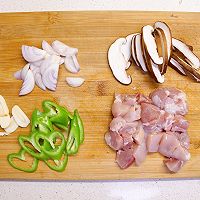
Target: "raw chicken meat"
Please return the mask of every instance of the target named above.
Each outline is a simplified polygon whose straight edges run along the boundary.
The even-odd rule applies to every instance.
[[[131,149],[127,149],[125,150],[121,150],[117,151],[116,160],[116,161],[120,168],[124,169],[130,166],[134,161],[133,150]]]
[[[185,162],[183,161],[171,158],[170,158],[168,159],[167,159],[163,161],[164,163],[170,171],[175,173],[179,171],[183,166]]]
[[[159,108],[164,110],[169,113],[174,114],[184,115],[187,114],[188,110],[186,95],[186,94],[182,92],[182,91],[175,88],[160,88],[158,89],[157,89],[150,94],[150,98],[152,99],[154,105],[158,106]]]
[[[106,133],[105,136],[105,140],[108,145],[114,150],[118,150],[122,148],[123,148],[124,143],[123,139],[119,134],[115,132],[110,131]]]
[[[190,158],[190,154],[188,150],[190,145],[189,137],[187,131],[189,124],[187,120],[183,117],[188,111],[188,107],[185,93],[175,88],[162,88],[154,90],[148,97],[142,94],[137,93],[132,95],[120,94],[115,94],[115,100],[112,106],[112,113],[114,117],[110,124],[109,131],[105,135],[105,142],[114,150],[116,150],[116,161],[120,168],[124,169],[128,167],[134,162],[138,166],[144,161],[148,152],[153,153],[158,152],[167,158],[164,161],[165,166],[172,172],[178,172]]]

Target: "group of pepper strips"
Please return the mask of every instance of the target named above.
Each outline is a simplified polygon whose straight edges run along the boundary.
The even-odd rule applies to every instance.
[[[64,171],[66,167],[68,160],[68,155],[73,155],[77,153],[80,145],[84,140],[84,130],[83,123],[81,119],[77,110],[75,110],[73,115],[65,108],[51,101],[45,100],[47,101],[43,101],[42,105],[44,112],[41,112],[36,108],[32,114],[31,123],[31,131],[30,135],[26,136],[19,136],[18,140],[21,147],[20,151],[17,153],[13,153],[8,155],[8,161],[10,165],[16,169],[26,172],[35,172],[38,166],[39,160],[44,161],[50,169],[60,172]],[[14,159],[18,159],[24,161],[26,160],[25,153],[27,153],[34,158],[31,167],[23,167],[17,165]],[[61,130],[67,132],[67,137],[65,137]]]

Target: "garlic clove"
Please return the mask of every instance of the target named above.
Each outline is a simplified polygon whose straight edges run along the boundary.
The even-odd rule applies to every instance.
[[[27,127],[29,125],[30,121],[28,117],[26,115],[21,109],[19,106],[15,105],[16,106],[13,106],[12,110],[12,114],[14,119],[19,126],[22,127]]]
[[[3,96],[0,95],[0,117],[5,116],[3,115],[8,115],[9,114],[9,110],[5,100],[3,97]]]
[[[10,120],[10,115],[8,114],[9,115],[1,116],[0,119],[0,124],[1,128],[5,129],[6,128],[9,126],[10,122],[11,118]]]
[[[72,87],[78,87],[82,85],[84,83],[85,79],[78,77],[67,77],[66,80],[67,84]]]
[[[34,89],[35,83],[33,72],[29,69],[23,83],[22,87],[20,91],[19,96],[25,95],[29,93]]]
[[[11,133],[15,132],[18,127],[18,125],[15,120],[13,116],[12,115],[9,126],[4,129],[7,134],[7,135]]]
[[[43,50],[36,47],[24,45],[22,45],[22,55],[24,59],[28,62],[35,62],[43,59],[47,53],[47,52]]]

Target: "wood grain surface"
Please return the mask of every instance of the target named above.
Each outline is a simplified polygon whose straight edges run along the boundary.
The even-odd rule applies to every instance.
[[[18,171],[9,166],[6,158],[9,153],[17,152],[20,148],[18,144],[17,138],[19,134],[28,135],[30,130],[30,126],[24,129],[19,128],[16,132],[6,137],[0,137],[0,179],[36,179],[43,180],[47,179],[56,180],[114,180],[148,178],[185,178],[200,177],[200,84],[180,75],[171,69],[168,70],[165,83],[161,85],[154,83],[148,76],[143,74],[133,65],[128,71],[132,76],[133,80],[132,84],[128,86],[124,86],[118,83],[114,78],[108,66],[107,57],[107,51],[111,43],[119,37],[123,37],[131,33],[140,31],[141,27],[147,24],[153,24],[156,20],[166,21],[171,28],[173,36],[178,38],[193,46],[196,54],[200,57],[200,13],[144,12],[129,12],[54,12],[32,13],[16,13],[0,14],[0,94],[4,96],[10,109],[16,104],[20,106],[27,114],[30,118],[32,111],[36,108],[41,109],[41,102],[46,99],[54,100],[60,104],[66,106],[72,111],[76,108],[79,110],[84,122],[85,128],[85,141],[77,155],[69,158],[68,166],[64,172],[58,173],[51,170],[41,161],[36,172],[31,174]],[[163,164],[163,157],[157,154],[148,155],[146,160],[140,167],[132,166],[125,170],[120,170],[115,161],[115,152],[110,149],[104,142],[104,133],[108,130],[108,125],[111,119],[111,106],[115,92],[120,93],[130,93],[141,92],[147,94],[158,87],[164,87],[168,86],[176,87],[186,92],[189,104],[189,111],[187,118],[190,122],[189,133],[191,140],[191,159],[178,174],[169,174]],[[84,77],[86,81],[82,87],[78,88],[70,88],[65,82],[65,76],[71,76],[62,65],[60,68],[59,75],[59,80],[56,92],[42,91],[36,87],[32,93],[23,97],[19,97],[18,95],[22,82],[14,79],[13,73],[21,68],[25,63],[21,55],[21,44],[34,45],[41,48],[42,39],[51,42],[56,39],[60,40],[71,46],[79,48],[78,59],[81,66],[81,70],[78,76]]]

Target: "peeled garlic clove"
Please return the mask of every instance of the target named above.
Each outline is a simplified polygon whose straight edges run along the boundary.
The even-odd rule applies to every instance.
[[[65,62],[64,63],[67,70],[72,73],[78,73],[79,69],[80,71],[80,66],[77,60],[76,56],[71,56],[69,57],[65,57]]]
[[[53,55],[58,55],[59,57],[59,54],[55,51],[54,50],[49,43],[44,40],[42,42],[42,49],[46,51],[48,54]]]
[[[16,106],[13,106],[12,110],[12,114],[14,119],[19,126],[22,127],[27,127],[30,122],[29,118],[26,116],[26,115],[21,109],[18,105],[14,105]]]
[[[59,64],[57,63],[52,63],[52,65],[51,63],[47,69],[46,69],[42,75],[42,80],[45,86],[50,90],[55,91],[57,84],[58,74],[59,68]]]
[[[35,62],[41,60],[45,57],[46,53],[47,52],[43,50],[36,47],[24,45],[22,45],[22,54],[24,59],[28,62]]]
[[[13,116],[12,115],[9,126],[3,130],[7,131],[5,132],[8,134],[15,132],[18,127],[18,126]]]
[[[40,73],[36,73],[34,77],[35,77],[35,82],[38,87],[45,91],[46,89],[46,88],[42,80],[42,77]]]
[[[0,117],[6,115],[10,114],[9,113],[9,110],[5,100],[3,97],[3,96],[0,95]]]
[[[81,86],[84,82],[85,80],[83,78],[77,77],[67,77],[66,79],[66,83],[67,82],[69,86],[73,87],[77,87]]]
[[[21,72],[21,79],[24,80],[25,80],[26,74],[27,76],[28,71],[30,68],[30,64],[28,64],[30,63],[26,64],[23,68]]]
[[[11,121],[10,116],[9,114],[1,117],[0,118],[0,124],[1,128],[5,128],[4,129],[8,127],[10,123],[10,119]]]
[[[14,77],[18,80],[19,80],[23,79],[21,77],[21,71],[23,70],[18,70],[18,71],[14,73]]]
[[[0,136],[7,136],[9,134],[5,132],[0,132]]]
[[[21,89],[19,94],[20,96],[25,95],[29,93],[34,89],[35,83],[33,72],[29,69],[25,78]]]
[[[59,55],[64,56],[70,56],[74,55],[78,53],[78,49],[76,48],[71,47],[57,40],[56,40],[52,43],[52,47]]]

